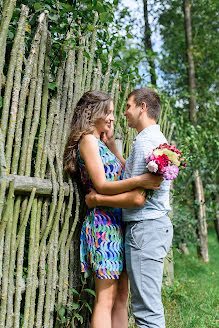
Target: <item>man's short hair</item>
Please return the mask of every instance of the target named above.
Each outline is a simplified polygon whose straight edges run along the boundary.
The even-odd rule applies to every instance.
[[[131,92],[128,96],[129,99],[132,96],[134,96],[134,101],[137,106],[139,106],[143,103],[141,102],[145,102],[148,110],[148,116],[156,121],[158,120],[161,110],[161,105],[160,98],[156,92],[153,89],[149,88],[139,88],[141,89],[136,89]]]

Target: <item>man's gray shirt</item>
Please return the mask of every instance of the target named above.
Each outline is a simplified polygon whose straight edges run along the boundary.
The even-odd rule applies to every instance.
[[[135,139],[132,146],[129,158],[126,161],[124,179],[127,179],[148,172],[146,168],[146,163],[145,158],[147,158],[155,148],[162,144],[168,142],[160,130],[160,125],[151,125],[140,132]],[[155,219],[161,217],[165,215],[171,210],[169,202],[169,197],[170,181],[164,180],[161,184],[160,190],[154,191],[152,198],[146,200],[144,206],[136,208],[123,209],[122,212],[123,221],[135,221],[151,219]]]

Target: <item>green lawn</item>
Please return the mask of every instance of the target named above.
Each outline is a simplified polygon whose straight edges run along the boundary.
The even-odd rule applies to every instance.
[[[208,240],[210,263],[206,264],[197,257],[196,248],[191,246],[190,250],[190,255],[181,254],[177,251],[174,252],[175,272],[175,280],[172,286],[163,286],[163,302],[165,310],[166,324],[166,328],[210,328],[219,327],[219,244],[217,240],[215,232],[210,230]]]

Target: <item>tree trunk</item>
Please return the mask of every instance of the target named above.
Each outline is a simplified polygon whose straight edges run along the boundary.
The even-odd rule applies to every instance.
[[[214,220],[215,226],[215,227],[217,235],[218,240],[219,242],[219,195],[217,195],[217,200],[216,198],[217,202],[216,217],[215,222]]]
[[[189,251],[187,247],[187,244],[186,243],[182,243],[181,247],[180,248],[180,249],[184,254],[189,255]]]
[[[198,254],[205,262],[209,262],[208,250],[207,239],[207,228],[206,215],[205,202],[203,186],[201,177],[198,170],[196,170],[195,173],[195,180],[194,184],[195,190],[195,198],[198,205],[197,213],[196,213],[198,221],[198,226],[197,228],[199,241],[198,250]]]
[[[193,52],[192,33],[191,17],[191,13],[190,9],[191,5],[188,0],[184,0],[184,18],[185,30],[186,42],[187,50],[188,70],[188,78],[190,97],[190,102],[189,100],[190,108],[190,119],[193,124],[196,125],[197,121],[196,104],[196,94],[195,73],[195,68],[193,56]]]
[[[147,0],[143,0],[144,10],[145,31],[144,34],[144,42],[145,50],[150,67],[150,71],[151,81],[152,84],[156,85],[156,80],[155,65],[154,54],[151,41],[151,35],[152,33],[149,25],[148,16],[148,9]]]
[[[193,55],[192,30],[191,17],[191,13],[190,9],[191,5],[188,0],[183,0],[184,8],[184,17],[185,31],[187,52],[188,68],[188,83],[190,95],[189,103],[190,107],[190,120],[195,127],[197,122],[196,101],[196,95],[195,72],[195,67]],[[198,208],[196,214],[198,221],[198,226],[197,228],[199,241],[198,254],[202,257],[205,262],[209,261],[207,241],[207,227],[206,218],[205,203],[203,187],[202,181],[199,170],[195,170],[195,174],[194,189],[195,197]]]

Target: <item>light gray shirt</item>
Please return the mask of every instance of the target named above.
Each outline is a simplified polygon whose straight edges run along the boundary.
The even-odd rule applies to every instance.
[[[168,142],[160,130],[160,125],[151,125],[140,132],[135,139],[132,146],[129,158],[126,161],[124,180],[147,172],[146,163],[145,158],[149,156],[153,150],[161,144]],[[135,221],[151,219],[155,219],[161,217],[165,215],[171,210],[169,202],[169,197],[170,181],[164,180],[161,184],[160,190],[155,190],[152,197],[146,200],[144,206],[136,208],[123,209],[122,212],[123,221]]]

